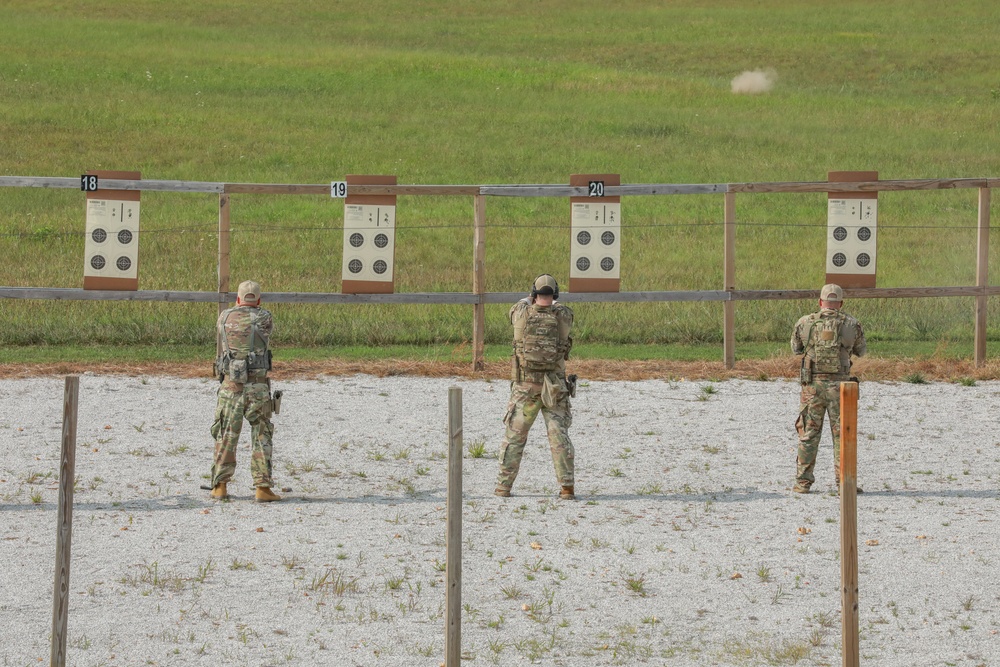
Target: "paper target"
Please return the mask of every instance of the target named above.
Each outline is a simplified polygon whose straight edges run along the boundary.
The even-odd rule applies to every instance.
[[[387,283],[393,283],[394,234],[395,226],[395,205],[357,204],[345,204],[344,225],[344,247],[342,280],[353,281],[371,281]]]
[[[620,235],[621,204],[600,202],[574,202],[572,206],[571,265],[570,278],[591,279],[595,278],[620,279],[620,254],[621,250]]]
[[[94,197],[87,200],[84,272],[85,281],[89,278],[137,279],[140,201],[101,199]]]
[[[828,201],[828,232],[826,273],[843,276],[848,275],[859,275],[874,276],[876,271],[877,199],[852,199],[831,197]]]

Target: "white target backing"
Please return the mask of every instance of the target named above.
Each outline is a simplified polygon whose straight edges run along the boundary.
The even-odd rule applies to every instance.
[[[367,281],[393,283],[393,264],[395,241],[394,237],[395,223],[395,206],[385,205],[345,204],[342,281]]]
[[[619,279],[621,250],[620,228],[621,204],[589,203],[572,203],[571,273],[570,278],[599,279]]]
[[[826,273],[831,274],[875,275],[876,271],[877,199],[828,199],[828,228]]]

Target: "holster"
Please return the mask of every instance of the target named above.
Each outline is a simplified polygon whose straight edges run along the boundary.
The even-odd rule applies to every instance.
[[[274,415],[280,414],[280,411],[283,394],[283,390],[278,390],[273,393],[272,404],[272,411]]]
[[[569,394],[570,397],[575,398],[576,396],[577,384],[577,380],[578,376],[575,374],[570,374],[566,376],[566,383]]]
[[[800,385],[807,385],[812,383],[813,379],[813,375],[811,361],[807,355],[803,355],[800,368],[800,375],[799,379]]]

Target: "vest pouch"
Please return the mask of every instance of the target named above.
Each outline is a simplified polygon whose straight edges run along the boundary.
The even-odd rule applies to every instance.
[[[800,375],[799,379],[800,385],[808,385],[812,383],[812,370],[810,361],[808,357],[803,356],[800,368]]]
[[[244,384],[248,382],[248,364],[246,359],[231,359],[229,366],[229,379],[234,382],[240,384]]]

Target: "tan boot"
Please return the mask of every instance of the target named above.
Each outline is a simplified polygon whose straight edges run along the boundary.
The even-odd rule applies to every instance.
[[[571,486],[562,486],[559,498],[563,500],[575,500],[574,486],[570,485]]]
[[[255,493],[255,500],[258,502],[268,502],[279,501],[283,498],[273,493],[270,487],[257,487]]]
[[[227,487],[227,483],[223,482],[220,482],[211,490],[210,497],[217,500],[223,500],[228,498]]]
[[[511,497],[511,489],[498,485],[494,491],[494,495],[498,497]]]

